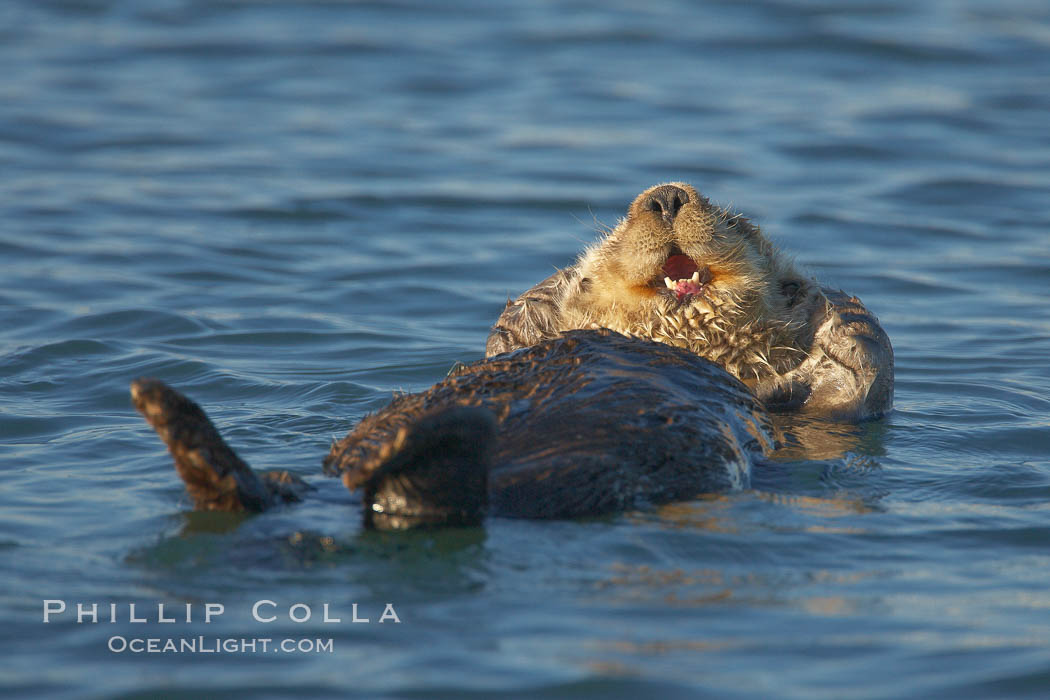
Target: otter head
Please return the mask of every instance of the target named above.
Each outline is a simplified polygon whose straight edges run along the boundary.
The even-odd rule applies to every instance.
[[[669,183],[650,188],[634,199],[625,219],[580,257],[574,282],[562,304],[562,326],[573,328],[598,326],[683,347],[720,363],[743,380],[758,379],[766,371],[779,372],[789,363],[784,353],[798,347],[794,337],[808,313],[799,307],[810,286],[747,219],[714,206],[687,183]]]

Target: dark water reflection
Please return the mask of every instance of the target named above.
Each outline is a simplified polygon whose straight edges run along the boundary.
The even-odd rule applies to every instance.
[[[1050,214],[1050,7],[1030,0],[675,2],[318,2],[10,0],[0,12],[0,420],[3,683],[13,697],[251,696],[376,697],[935,697],[1045,696],[1050,645],[1046,508],[1050,491]],[[754,478],[754,489],[609,519],[544,523],[492,520],[484,530],[392,537],[361,532],[357,497],[316,475],[330,440],[397,391],[426,388],[457,362],[480,358],[487,329],[505,300],[572,259],[646,185],[689,180],[716,201],[741,208],[821,280],[860,296],[885,324],[897,354],[896,410],[885,419],[854,427],[781,419],[782,449]],[[191,513],[162,446],[128,405],[127,383],[140,374],[164,377],[203,403],[229,440],[257,469],[291,469],[319,484],[313,500],[254,519]],[[201,636],[333,639],[332,654],[136,655],[107,651],[110,636]],[[147,605],[222,602],[228,611],[211,625],[40,623],[42,599]],[[402,624],[256,623],[249,610],[259,599],[377,612],[394,602]]]

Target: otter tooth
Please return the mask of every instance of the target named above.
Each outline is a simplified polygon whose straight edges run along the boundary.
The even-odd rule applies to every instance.
[[[692,275],[690,279],[691,282],[699,284],[699,271],[695,271]]]
[[[670,289],[674,290],[676,286],[675,282],[668,276],[664,279],[665,284],[668,289]]]

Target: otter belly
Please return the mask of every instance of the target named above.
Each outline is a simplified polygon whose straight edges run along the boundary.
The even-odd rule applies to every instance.
[[[363,420],[348,436],[334,446],[324,463],[328,473],[341,473],[348,486],[365,490],[366,523],[378,527],[407,527],[416,524],[439,524],[445,512],[450,523],[466,523],[479,519],[483,511],[499,516],[534,518],[567,518],[615,512],[748,486],[752,464],[769,444],[768,416],[746,387],[719,367],[684,350],[603,331],[574,331],[519,351],[462,367],[426,392],[399,397],[380,412]],[[455,418],[442,418],[466,407],[486,410],[496,423],[490,435],[477,414],[465,415],[454,430]],[[437,476],[454,473],[458,476],[444,481]]]
[[[380,529],[478,525],[487,514],[527,518],[567,518],[611,513],[749,486],[752,466],[771,445],[771,424],[759,400],[740,382],[718,366],[685,350],[604,330],[574,331],[517,351],[461,367],[426,392],[397,397],[384,409],[363,419],[345,438],[334,445],[324,463],[326,473],[342,476],[347,487],[363,491],[364,527]],[[288,472],[257,473],[228,446],[200,406],[157,379],[141,378],[132,384],[133,403],[168,446],[197,510],[259,511],[302,499],[312,487]]]

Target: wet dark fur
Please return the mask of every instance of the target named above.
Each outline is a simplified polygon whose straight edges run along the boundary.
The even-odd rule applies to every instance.
[[[348,436],[334,445],[324,464],[327,474],[341,474],[348,487],[363,489],[365,526],[384,528],[478,523],[485,514],[529,518],[566,518],[616,512],[653,504],[694,498],[699,494],[749,486],[750,468],[768,444],[768,416],[746,387],[719,367],[684,350],[603,331],[575,331],[514,353],[464,366],[426,392],[396,397],[385,409],[362,420]],[[225,444],[197,406],[156,380],[138,380],[136,404],[169,445],[178,470],[200,507],[236,506],[237,496],[248,500],[254,510],[279,502]],[[213,484],[217,495],[202,495]]]
[[[287,471],[255,472],[228,446],[204,412],[197,404],[158,380],[144,378],[134,381],[131,387],[132,402],[168,446],[175,462],[175,466],[198,510],[239,511],[261,511],[281,502],[298,501],[309,487],[300,479]]]

